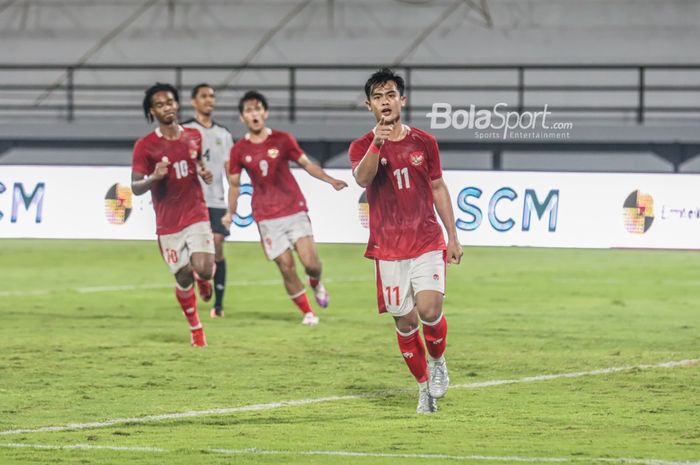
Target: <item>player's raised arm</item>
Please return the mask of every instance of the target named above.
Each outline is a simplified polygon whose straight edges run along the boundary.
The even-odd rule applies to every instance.
[[[330,184],[334,187],[337,192],[349,186],[346,182],[332,177],[325,172],[321,167],[315,164],[304,154],[298,159],[297,163],[312,176]]]
[[[240,181],[241,173],[228,174],[229,189],[228,196],[228,209],[226,214],[222,217],[221,222],[223,226],[229,229],[237,209],[237,203],[240,192]]]
[[[441,220],[447,231],[448,238],[447,251],[447,259],[448,263],[460,264],[463,252],[457,236],[454,214],[448,189],[442,178],[432,180],[432,187],[434,203],[437,212]]]
[[[367,187],[373,180],[377,173],[378,169],[379,155],[381,147],[391,134],[394,127],[393,122],[388,123],[383,116],[374,129],[375,136],[372,143],[369,147],[363,158],[353,171],[353,174],[358,184],[362,187]]]
[[[132,171],[132,177],[131,188],[133,193],[138,196],[143,194],[150,190],[151,186],[165,177],[167,174],[170,163],[167,157],[163,157],[160,162],[156,163],[154,171],[147,177],[142,173],[136,171]]]

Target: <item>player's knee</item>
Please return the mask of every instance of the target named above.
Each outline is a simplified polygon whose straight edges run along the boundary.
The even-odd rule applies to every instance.
[[[431,303],[426,305],[419,309],[420,317],[423,322],[431,323],[437,320],[440,316],[442,312],[441,304],[437,303]]]
[[[398,317],[394,317],[397,330],[402,333],[409,333],[414,330],[418,328],[419,322],[415,310],[405,315]]]
[[[178,285],[182,288],[187,288],[194,283],[194,278],[190,270],[186,272],[182,270],[176,274],[175,273],[175,278]]]
[[[315,277],[320,276],[322,269],[321,262],[316,262],[318,263],[313,263],[305,266],[305,272],[308,276]]]
[[[398,331],[404,334],[406,334],[410,333],[416,329],[418,328],[418,322],[416,321],[397,321],[396,323],[396,327]]]
[[[207,280],[212,279],[214,271],[213,264],[206,261],[202,263],[198,263],[193,266],[194,270],[201,279]]]

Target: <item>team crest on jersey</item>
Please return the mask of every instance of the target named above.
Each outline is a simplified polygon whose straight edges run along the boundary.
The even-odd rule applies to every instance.
[[[190,156],[193,160],[194,159],[198,157],[198,153],[197,150],[190,150]]]
[[[275,158],[279,155],[279,150],[275,148],[270,148],[272,149],[268,149],[267,154],[269,157],[274,159]]]
[[[216,145],[222,146],[223,142],[221,138],[216,138]]]
[[[422,165],[424,160],[424,156],[423,152],[417,151],[419,152],[413,152],[409,154],[409,159],[410,157],[411,162],[414,166],[418,166]]]
[[[383,165],[381,166],[386,166],[387,164],[387,159],[385,158],[381,158],[380,163]]]
[[[250,163],[252,161],[252,157],[249,155],[245,155],[244,160],[246,163]]]

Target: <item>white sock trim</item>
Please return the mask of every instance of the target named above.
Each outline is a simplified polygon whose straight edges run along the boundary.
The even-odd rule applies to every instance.
[[[428,326],[432,326],[431,327],[436,325],[443,319],[444,313],[445,312],[441,312],[440,316],[434,321],[432,322],[427,322],[421,319],[421,323],[424,325]]]
[[[203,327],[201,323],[198,325],[194,326],[190,326],[191,331],[193,331],[198,330],[203,328],[201,327]]]
[[[405,333],[396,328],[396,332],[400,335],[404,337],[407,337],[412,335],[419,331],[419,329],[418,327],[413,330],[407,333]]]
[[[194,283],[191,284],[187,287],[181,287],[176,281],[176,288],[179,290],[184,291],[188,291],[193,288]]]
[[[289,298],[293,300],[302,295],[305,294],[306,290],[304,289],[302,290],[296,294],[292,295],[289,295]]]

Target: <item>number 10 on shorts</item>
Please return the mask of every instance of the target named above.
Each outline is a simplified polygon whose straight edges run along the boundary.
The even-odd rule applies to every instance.
[[[386,300],[388,305],[392,305],[399,306],[400,304],[400,295],[399,286],[393,286],[395,287],[388,286],[385,288],[386,294]],[[392,292],[394,293],[395,297],[395,301],[393,304],[391,300]]]

